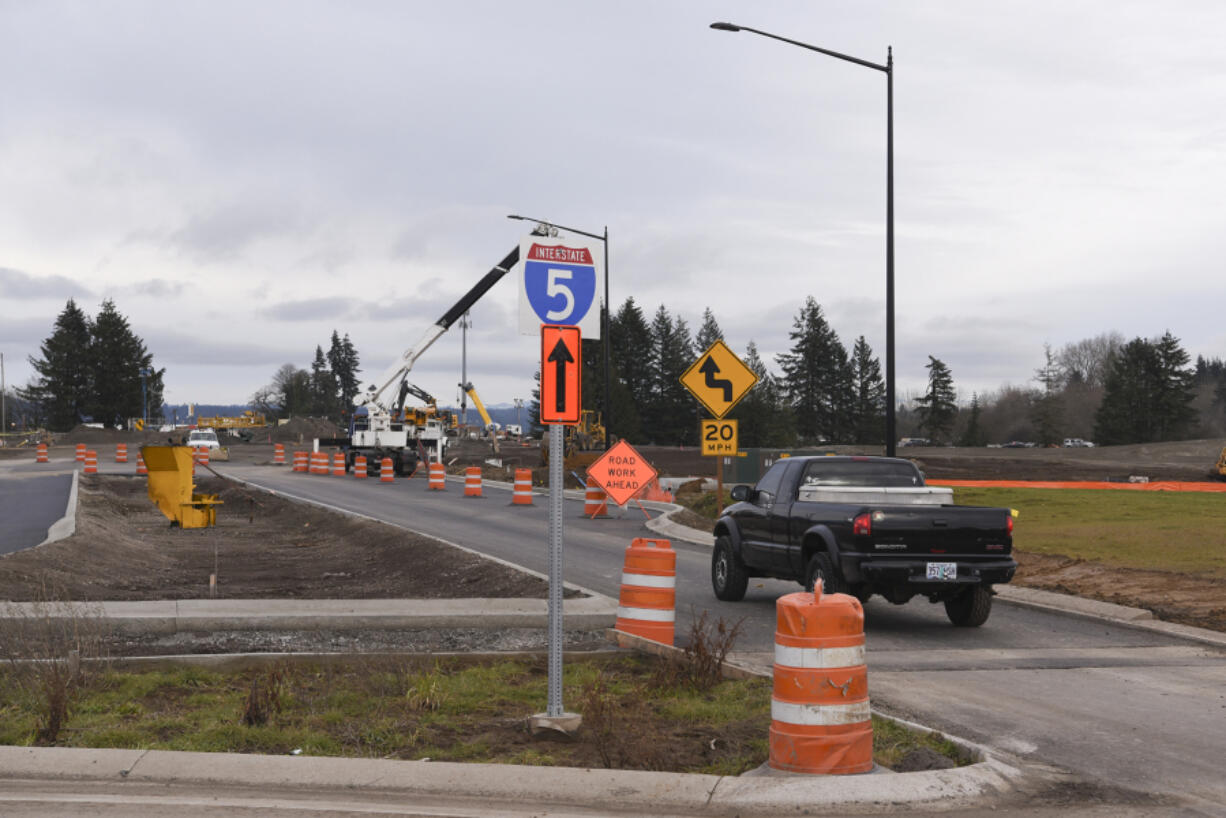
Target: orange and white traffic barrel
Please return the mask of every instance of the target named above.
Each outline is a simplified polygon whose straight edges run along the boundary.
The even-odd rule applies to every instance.
[[[778,598],[773,691],[769,737],[769,765],[774,769],[811,774],[846,774],[866,772],[872,768],[872,729],[868,694],[862,603],[847,594],[822,594],[820,582],[813,593],[800,592]]]
[[[430,462],[428,468],[428,490],[435,491],[441,491],[445,490],[445,467],[442,463],[436,462]]]
[[[367,466],[367,461],[365,455],[359,454],[355,456],[354,467],[354,477],[358,479],[365,479],[368,477]]]
[[[87,446],[83,443],[76,444],[75,457],[76,462],[84,462],[86,458]]]
[[[49,463],[48,448],[47,443],[37,443],[36,463]]]
[[[533,499],[531,477],[531,473],[530,469],[522,468],[516,468],[513,487],[512,504],[517,505],[533,505]]]
[[[89,450],[85,453],[83,473],[88,474],[98,474],[97,463],[97,454],[95,450]]]
[[[143,459],[143,456],[138,450],[136,464],[136,476],[146,476],[148,473],[147,467]]]
[[[481,470],[480,466],[467,466],[465,474],[465,483],[464,496],[469,497],[482,497],[483,488]]]
[[[392,460],[389,456],[381,459],[380,468],[380,482],[385,483],[390,483],[394,482],[394,472]]]
[[[327,475],[329,471],[328,466],[327,454],[324,452],[311,452],[311,460],[310,473],[316,475]]]
[[[128,463],[127,448],[126,443],[119,443],[116,445],[115,462],[118,463]]]
[[[196,448],[196,461],[201,465],[209,466],[209,448],[204,446]]]
[[[284,444],[278,443],[274,445],[274,452],[273,465],[286,465]]]
[[[338,451],[333,454],[331,475],[343,477],[346,473],[346,462],[344,453]]]
[[[615,629],[669,645],[674,644],[675,614],[675,577],[676,555],[669,540],[660,539],[636,538],[626,550]]]
[[[295,450],[293,457],[292,471],[295,472],[307,473],[309,470],[309,453],[305,451],[299,451]]]
[[[586,481],[584,511],[584,515],[590,518],[603,517],[608,517],[607,496],[605,492],[593,477],[588,476]]]

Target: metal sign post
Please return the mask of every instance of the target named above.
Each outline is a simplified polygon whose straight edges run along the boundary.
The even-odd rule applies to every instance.
[[[578,327],[566,325],[542,325],[540,329],[542,338],[540,420],[549,427],[548,569],[549,573],[548,618],[548,697],[546,713],[532,716],[529,721],[532,731],[551,730],[570,734],[580,727],[580,714],[564,712],[562,700],[563,682],[563,554],[564,426],[577,423],[581,414],[581,333]]]
[[[560,717],[563,713],[562,701],[563,577],[562,531],[563,525],[563,425],[554,423],[550,426],[549,499],[549,551],[548,555],[549,575],[548,619],[548,693],[547,716]]]

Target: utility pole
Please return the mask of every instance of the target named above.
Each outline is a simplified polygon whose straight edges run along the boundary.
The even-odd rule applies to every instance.
[[[462,427],[467,427],[467,390],[469,382],[467,378],[466,369],[466,346],[467,330],[471,325],[470,314],[467,310],[461,318],[460,324],[462,331],[462,378],[460,386],[461,390],[461,416],[460,423]]]
[[[6,384],[4,376],[4,362],[3,353],[0,353],[0,435],[4,434],[7,430],[6,399]]]

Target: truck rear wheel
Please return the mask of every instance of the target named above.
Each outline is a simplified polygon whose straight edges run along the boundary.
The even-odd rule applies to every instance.
[[[823,589],[823,594],[847,593],[846,584],[834,573],[833,564],[828,555],[824,553],[816,553],[810,559],[806,568],[804,587],[806,591],[813,591],[817,579],[822,579]]]
[[[748,573],[743,563],[733,548],[730,538],[726,535],[721,535],[716,540],[712,556],[711,578],[714,592],[717,598],[723,601],[740,601],[745,597],[748,581]]]
[[[961,627],[978,627],[985,623],[990,615],[992,603],[992,594],[989,587],[981,586],[973,586],[955,597],[944,602],[947,615],[953,625]]]

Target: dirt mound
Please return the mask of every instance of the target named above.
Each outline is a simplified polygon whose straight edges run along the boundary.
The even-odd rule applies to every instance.
[[[546,598],[547,581],[396,527],[353,518],[257,491],[225,479],[208,477],[199,480],[198,492],[219,494],[222,501],[216,527],[188,530],[173,528],[147,498],[145,480],[105,475],[82,476],[76,534],[66,540],[0,557],[0,600],[27,601],[48,594],[81,601],[208,598],[210,574],[217,573],[219,598]]]
[[[317,438],[334,438],[345,434],[334,422],[323,418],[296,417],[290,419],[287,423],[263,429],[254,430],[256,434],[256,440],[277,443],[306,444]]]

